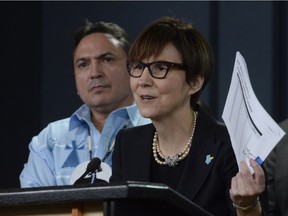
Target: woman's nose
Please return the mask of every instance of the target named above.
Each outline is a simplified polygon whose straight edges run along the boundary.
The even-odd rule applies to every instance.
[[[150,73],[148,68],[146,66],[143,71],[141,77],[138,78],[138,84],[141,86],[151,86],[153,82],[152,77]]]

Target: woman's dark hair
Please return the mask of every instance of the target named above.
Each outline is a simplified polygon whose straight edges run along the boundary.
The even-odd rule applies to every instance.
[[[194,107],[199,99],[201,92],[211,78],[213,72],[214,62],[212,51],[207,41],[201,33],[191,24],[176,18],[170,17],[162,17],[146,27],[136,39],[131,48],[129,55],[129,59],[133,61],[140,61],[146,58],[159,56],[164,48],[170,43],[175,46],[182,58],[182,63],[184,64],[186,73],[186,80],[188,84],[194,81],[199,75],[205,79],[201,90],[191,96],[190,106]]]

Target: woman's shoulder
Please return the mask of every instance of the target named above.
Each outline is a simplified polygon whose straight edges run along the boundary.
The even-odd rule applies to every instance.
[[[125,134],[133,134],[146,133],[146,132],[150,133],[150,132],[155,130],[155,128],[152,123],[148,123],[150,124],[141,125],[128,128],[122,129],[122,132]]]
[[[200,106],[198,110],[199,120],[198,118],[199,124],[207,129],[204,131],[209,131],[215,133],[219,133],[225,135],[229,134],[228,133],[227,127],[226,127],[225,123],[218,120],[209,112],[206,112],[208,111],[202,108]]]
[[[148,123],[150,124],[141,125],[127,128],[123,129],[122,129],[118,132],[118,136],[128,136],[130,137],[139,136],[143,134],[149,134],[154,132],[155,130],[155,128],[152,123]]]

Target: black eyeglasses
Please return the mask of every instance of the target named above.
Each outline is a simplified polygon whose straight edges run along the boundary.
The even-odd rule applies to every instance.
[[[137,78],[141,77],[144,70],[147,67],[150,74],[153,78],[162,79],[164,79],[169,71],[170,68],[173,67],[181,69],[185,69],[184,65],[179,63],[175,63],[166,61],[159,61],[153,62],[146,64],[141,62],[133,61],[127,61],[126,63],[129,75],[132,77]]]

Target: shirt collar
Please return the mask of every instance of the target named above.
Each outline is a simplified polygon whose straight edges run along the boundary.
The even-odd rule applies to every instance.
[[[91,122],[90,109],[86,104],[83,104],[82,106],[71,115],[69,126],[69,130],[72,130],[81,125],[85,123],[91,126]],[[126,116],[127,120],[129,118],[131,122],[132,125],[134,126],[138,125],[141,119],[141,116],[138,109],[138,108],[134,101],[133,104],[129,106],[120,108],[115,110],[109,114],[108,118],[115,116]]]

